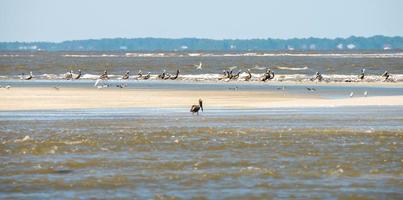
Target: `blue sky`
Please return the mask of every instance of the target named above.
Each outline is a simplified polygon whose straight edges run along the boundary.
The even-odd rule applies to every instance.
[[[173,38],[192,37],[218,39],[281,38],[322,37],[333,38],[337,37],[382,35],[393,36],[403,36],[403,0],[260,0],[246,0],[242,1],[230,0],[202,0],[198,1],[186,0],[85,0],[0,0],[0,41],[56,41],[97,38],[107,38],[124,37],[128,38],[141,37],[156,37]]]

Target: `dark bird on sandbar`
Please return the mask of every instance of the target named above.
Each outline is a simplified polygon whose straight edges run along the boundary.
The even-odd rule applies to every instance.
[[[200,108],[203,113],[203,104],[202,99],[199,99],[199,105],[192,105],[190,111],[191,112],[193,113],[191,114],[197,113],[198,116],[199,112]]]
[[[124,80],[130,79],[129,78],[130,71],[126,71],[126,72],[122,77],[123,81]]]

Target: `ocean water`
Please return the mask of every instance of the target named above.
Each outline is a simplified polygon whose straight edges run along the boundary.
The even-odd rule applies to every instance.
[[[241,77],[246,76],[246,70],[250,69],[253,76],[252,80],[258,80],[268,67],[276,73],[274,80],[279,81],[309,81],[317,71],[322,73],[325,81],[356,81],[362,68],[366,69],[366,81],[381,81],[385,80],[380,76],[386,69],[392,75],[391,80],[399,82],[403,81],[403,52],[350,52],[302,53],[284,52],[254,53],[250,52],[242,53],[227,53],[223,52],[211,53],[197,53],[193,52],[189,53],[176,52],[146,53],[104,52],[0,52],[0,79],[18,79],[22,73],[28,74],[32,70],[36,79],[63,79],[69,70],[76,72],[81,69],[84,79],[96,79],[106,68],[113,79],[119,79],[128,69],[134,79],[140,69],[145,74],[149,72],[152,74],[151,79],[155,79],[164,70],[171,74],[175,73],[178,68],[181,72],[179,80],[191,80],[195,81],[206,80],[217,80],[221,75],[223,70],[233,69],[234,74],[241,70]],[[196,69],[201,62],[202,68]]]
[[[198,116],[179,109],[110,109],[19,111],[0,112],[0,198],[11,199],[35,199],[52,198],[65,199],[78,198],[175,199],[206,198],[210,199],[243,198],[251,199],[286,198],[354,199],[358,198],[399,199],[403,196],[402,188],[403,180],[401,175],[403,122],[403,107],[359,107],[278,109],[226,110],[220,109],[206,110]]]
[[[186,110],[170,108],[76,109],[18,111],[0,111],[0,199],[180,199],[397,199],[403,199],[402,157],[403,153],[403,106],[365,106],[343,107],[255,109],[211,109],[206,106],[205,110],[197,116]],[[401,81],[399,74],[403,74],[403,56],[399,53],[386,54],[370,52],[313,54],[261,53],[176,53],[56,52],[2,52],[0,56],[0,85],[15,87],[38,87],[83,88],[94,87],[95,80],[106,67],[112,75],[107,90],[148,89],[194,90],[276,91],[291,94],[318,95],[323,98],[349,98],[350,91],[360,98],[366,90],[369,96],[386,96],[403,95],[403,90],[399,84],[383,86],[355,84],[347,85],[317,84],[308,80],[316,70],[332,81],[342,81],[346,79],[355,79],[363,66],[370,77],[364,81],[382,82],[378,75],[385,70],[391,71],[397,83]],[[235,70],[251,68],[256,74],[262,73],[267,65],[283,77],[272,82],[217,81],[219,71],[236,65]],[[179,67],[184,75],[178,80],[119,80],[121,74],[127,70],[134,72],[140,69],[157,74],[163,69],[173,73]],[[66,71],[80,69],[86,74],[82,80],[62,80]],[[19,80],[18,74],[33,71],[36,76],[33,80]],[[302,84],[294,85],[286,80],[307,81]],[[122,83],[128,86],[122,89],[114,86]],[[202,71],[195,68],[201,61],[203,65]],[[317,90],[312,93],[305,87],[313,87]]]

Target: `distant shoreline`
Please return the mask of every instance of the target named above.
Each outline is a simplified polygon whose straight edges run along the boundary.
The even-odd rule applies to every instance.
[[[93,51],[148,51],[152,52],[165,51],[233,51],[309,51],[354,50],[403,50],[403,37],[399,36],[391,37],[378,35],[370,37],[359,37],[353,36],[346,38],[336,38],[332,39],[324,38],[312,38],[274,39],[270,38],[260,39],[225,39],[219,40],[211,39],[189,38],[170,39],[168,38],[116,38],[94,39],[74,40],[58,42],[0,42],[0,51]]]

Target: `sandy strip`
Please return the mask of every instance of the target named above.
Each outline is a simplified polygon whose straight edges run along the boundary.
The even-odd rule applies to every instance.
[[[298,95],[284,94],[280,92],[244,91],[207,91],[203,90],[199,91],[186,90],[138,89],[121,89],[69,88],[62,88],[58,90],[53,88],[18,88],[4,89],[0,89],[0,110],[27,110],[50,109],[68,109],[91,108],[121,108],[134,107],[145,108],[149,107],[156,108],[182,108],[187,109],[193,104],[197,103],[198,99],[203,98],[205,108],[263,108],[286,107],[321,107],[344,106],[394,105],[403,105],[403,96],[373,97],[362,97],[339,99],[324,99],[314,95]]]

